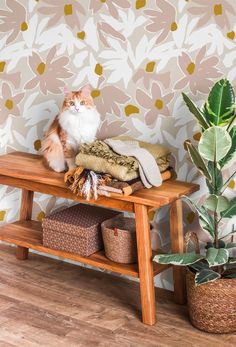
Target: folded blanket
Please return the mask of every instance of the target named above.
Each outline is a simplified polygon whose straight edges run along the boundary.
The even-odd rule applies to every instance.
[[[74,194],[80,196],[84,196],[88,200],[93,199],[97,199],[98,195],[113,197],[127,196],[138,190],[145,188],[140,179],[139,178],[126,182],[119,181],[113,178],[109,175],[103,174],[96,174],[92,171],[86,169],[82,167],[78,167],[67,172],[64,177],[64,180],[68,187]],[[168,179],[172,177],[172,171],[168,170],[161,174],[163,181]]]
[[[123,182],[112,179],[111,181],[106,182],[102,185],[98,187],[98,195],[101,195],[110,197],[123,196],[127,196],[132,194],[136,191],[145,188],[140,178],[137,178],[127,182]],[[161,174],[162,178],[162,182],[163,181],[170,179],[172,174],[170,170],[167,170]]]
[[[159,187],[162,183],[162,179],[160,171],[158,166],[152,154],[146,149],[140,147],[138,141],[132,140],[128,140],[106,139],[105,142],[117,153],[121,155],[125,155],[131,157],[133,157],[138,160],[139,171],[139,175],[143,184],[146,188],[150,188],[153,186]]]
[[[76,164],[87,168],[96,172],[107,173],[121,181],[129,181],[135,178],[139,177],[139,164],[137,159],[123,155],[120,155],[114,152],[105,142],[101,141],[96,141],[89,144],[86,143],[81,145],[79,153],[76,158]],[[138,141],[139,146],[149,151],[150,154],[152,154],[156,161],[160,171],[161,172],[165,171],[170,165],[170,151],[166,148],[159,145],[155,145],[147,143],[140,141]],[[112,139],[125,141],[133,139],[129,137],[119,136]]]

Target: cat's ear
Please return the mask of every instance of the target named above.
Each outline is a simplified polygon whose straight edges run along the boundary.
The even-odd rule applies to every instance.
[[[91,95],[92,87],[88,84],[84,86],[83,86],[81,90],[81,95],[86,98],[90,97]]]
[[[66,85],[65,87],[64,85],[64,90],[63,88],[64,92],[64,96],[67,97],[71,92]]]

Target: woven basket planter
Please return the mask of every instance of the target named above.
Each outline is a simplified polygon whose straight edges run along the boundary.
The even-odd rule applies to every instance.
[[[135,220],[132,218],[120,217],[118,216],[105,221],[101,224],[103,240],[104,244],[105,252],[106,257],[113,261],[118,263],[129,264],[137,262],[137,252],[136,233]]]
[[[236,279],[217,279],[216,281],[196,286],[194,280],[195,274],[188,269],[187,268],[186,281],[187,285],[188,307],[190,319],[193,325],[197,328],[204,331],[212,333],[227,333],[236,331]]]

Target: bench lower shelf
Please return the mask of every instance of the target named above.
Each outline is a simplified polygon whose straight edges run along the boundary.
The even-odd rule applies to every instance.
[[[113,262],[106,258],[103,251],[97,252],[88,257],[84,257],[77,254],[62,251],[49,248],[43,246],[42,241],[42,227],[40,222],[29,220],[31,221],[17,221],[17,222],[5,225],[0,228],[0,240],[9,243],[35,250],[43,253],[52,254],[52,255],[80,262],[81,263],[90,265],[99,268],[112,271],[118,273],[127,275],[138,278],[139,277],[138,264],[121,264]],[[164,265],[153,263],[153,268],[154,276],[160,273],[170,267],[169,265]]]

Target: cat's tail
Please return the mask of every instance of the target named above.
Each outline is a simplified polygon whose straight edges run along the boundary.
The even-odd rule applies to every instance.
[[[48,166],[53,170],[57,172],[61,172],[65,171],[66,167],[65,159],[64,157],[63,148],[59,137],[57,131],[57,127],[53,123],[49,130],[42,143],[41,153],[42,153],[44,159],[44,163]]]

